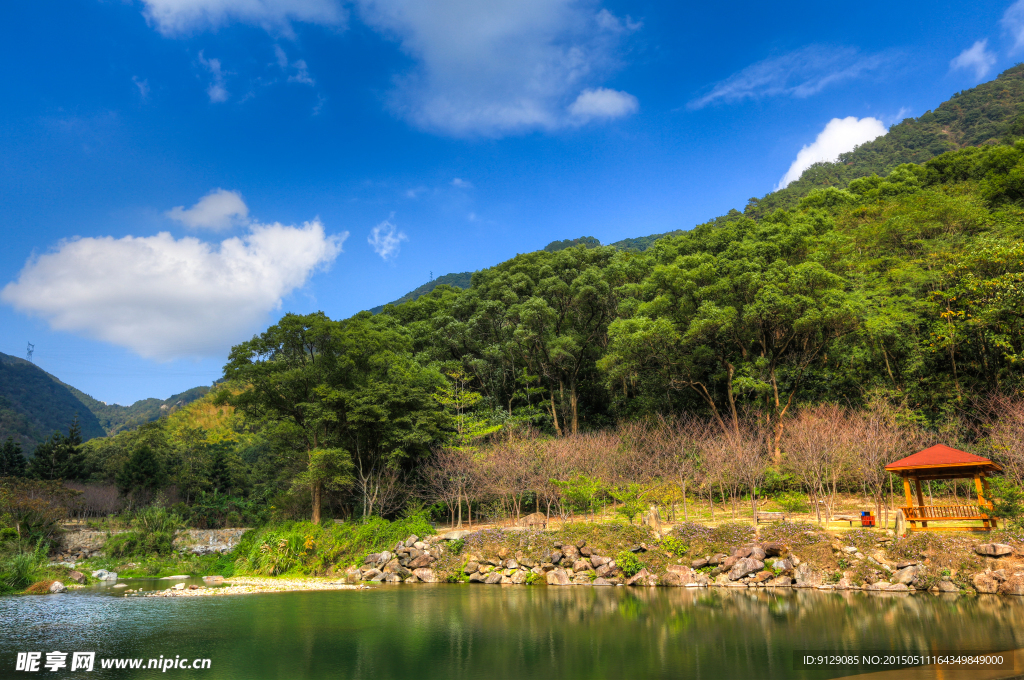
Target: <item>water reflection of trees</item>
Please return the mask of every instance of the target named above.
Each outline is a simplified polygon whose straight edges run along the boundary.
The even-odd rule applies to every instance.
[[[925,651],[1010,649],[1024,646],[1024,603],[1002,598],[972,598],[752,589],[544,588],[492,588],[478,587],[438,587],[436,597],[401,597],[394,604],[406,610],[402,620],[423,622],[421,634],[446,652],[431,663],[444,665],[448,677],[470,676],[491,669],[501,669],[498,675],[529,677],[541,672],[556,677],[794,677],[792,650],[826,650],[835,653],[875,650]],[[418,633],[407,629],[394,634],[403,639]],[[437,606],[443,607],[443,623],[438,620]]]

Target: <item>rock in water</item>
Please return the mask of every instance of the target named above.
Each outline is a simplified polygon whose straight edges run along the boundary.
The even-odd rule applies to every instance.
[[[81,572],[77,571],[72,571],[68,574],[68,578],[73,581],[80,584],[84,584],[87,578]]]
[[[763,562],[750,558],[742,558],[735,563],[730,569],[728,574],[730,581],[736,581],[752,573],[758,572],[764,568]]]
[[[899,570],[894,573],[894,577],[896,578],[897,582],[906,585],[910,585],[913,581],[917,574],[918,569],[916,565],[911,565]]]
[[[186,584],[182,583],[178,583],[173,586],[174,591],[175,590],[184,590],[186,586]]]
[[[50,585],[49,592],[55,594],[63,593],[67,592],[66,586],[60,581],[55,581]]]
[[[570,585],[570,580],[565,570],[560,568],[547,572],[546,579],[548,585],[561,586]]]
[[[418,568],[411,571],[420,581],[427,583],[435,583],[439,580],[433,570],[429,568]]]
[[[1015,575],[1010,577],[1000,585],[998,591],[1000,594],[1009,595],[1024,596],[1024,576],[1019,575]]]

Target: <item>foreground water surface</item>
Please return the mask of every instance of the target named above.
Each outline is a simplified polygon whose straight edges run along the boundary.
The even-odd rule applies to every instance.
[[[1015,598],[872,594],[853,592],[729,589],[544,587],[419,584],[350,591],[329,591],[185,598],[132,598],[112,595],[110,589],[89,588],[60,596],[0,597],[0,678],[236,678],[245,680],[351,678],[469,679],[536,678],[694,678],[755,680],[759,678],[833,678],[852,674],[851,669],[795,669],[793,652],[824,651],[835,654],[873,650],[909,652],[1009,650],[1024,647],[1024,603]],[[103,670],[100,658],[161,657],[210,658],[209,670]],[[69,652],[67,669],[35,673],[15,672],[17,652]],[[93,672],[69,672],[71,651],[97,652]]]

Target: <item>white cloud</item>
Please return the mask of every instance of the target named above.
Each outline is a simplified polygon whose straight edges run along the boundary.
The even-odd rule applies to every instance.
[[[474,185],[470,182],[457,177],[451,181],[451,186],[458,188],[469,189],[474,188]]]
[[[143,0],[145,16],[163,35],[183,35],[236,22],[258,25],[270,31],[278,31],[291,35],[290,22],[303,22],[331,26],[340,26],[345,24],[346,13],[339,0]]]
[[[1018,0],[1006,10],[1001,20],[1002,25],[1005,33],[1009,34],[1014,39],[1014,44],[1011,49],[1011,53],[1019,52],[1024,46],[1024,0]]]
[[[206,59],[202,51],[200,51],[198,56],[200,63],[211,73],[211,81],[207,88],[207,93],[211,103],[221,103],[227,101],[229,94],[226,89],[225,84],[225,78],[226,74],[222,69],[220,61],[216,58]]]
[[[147,79],[139,79],[136,75],[131,78],[133,82],[139,90],[140,97],[143,101],[147,101],[150,90],[150,87]]]
[[[585,89],[569,107],[569,113],[584,122],[595,119],[607,119],[623,117],[636,112],[640,108],[636,97],[628,93],[605,88]]]
[[[368,236],[367,240],[375,252],[385,260],[387,260],[397,255],[399,251],[401,242],[408,238],[403,232],[397,231],[397,227],[388,220],[385,220],[373,228]]]
[[[772,57],[748,66],[713,86],[708,93],[690,102],[688,108],[699,109],[716,102],[733,102],[770,96],[786,95],[801,98],[810,96],[835,83],[863,76],[886,65],[892,57],[885,54],[861,54],[855,48],[832,48],[816,45],[812,45],[777,57]]]
[[[175,239],[166,231],[150,237],[80,238],[61,242],[55,250],[29,260],[16,279],[0,290],[0,299],[18,310],[47,319],[52,329],[80,334],[128,348],[142,356],[162,360],[194,356],[223,356],[227,349],[263,325],[269,312],[280,308],[284,296],[304,285],[314,271],[331,263],[340,252],[347,233],[328,236],[318,219],[299,226],[252,224],[247,235],[212,244],[190,237]]]
[[[238,192],[225,190],[219,188],[210,192],[190,208],[186,209],[182,206],[175,207],[165,213],[166,216],[179,222],[190,228],[226,229],[243,222],[248,215],[248,208]]]
[[[312,86],[316,84],[308,71],[308,66],[305,60],[300,59],[290,63],[286,53],[279,45],[274,45],[275,57],[278,65],[283,71],[287,72],[291,69],[293,72],[287,76],[287,82],[296,82]]]
[[[417,63],[411,72],[397,78],[391,101],[394,111],[420,128],[457,136],[476,135],[498,136],[538,129],[550,130],[579,123],[566,114],[566,107],[585,89],[619,65],[614,54],[623,34],[639,27],[634,23],[624,24],[605,10],[595,13],[587,0],[442,0],[427,3],[420,0],[356,0],[363,20],[375,29],[394,38]]]
[[[860,145],[887,133],[887,129],[883,122],[873,117],[858,118],[850,116],[842,119],[833,118],[818,135],[812,144],[804,146],[798,153],[796,158],[775,189],[779,190],[799,178],[802,172],[815,163],[836,160],[840,154],[851,150]]]
[[[987,39],[975,41],[971,48],[966,49],[950,62],[950,69],[955,70],[966,70],[973,69],[977,78],[981,79],[987,75],[996,62],[995,54],[987,50]]]

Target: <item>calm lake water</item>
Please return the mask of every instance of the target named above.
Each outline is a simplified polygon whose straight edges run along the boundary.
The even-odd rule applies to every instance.
[[[834,653],[892,650],[919,653],[937,650],[1004,650],[1024,647],[1024,601],[990,596],[980,598],[730,589],[544,587],[422,584],[353,591],[329,591],[189,598],[129,598],[112,595],[110,589],[90,588],[60,596],[0,598],[0,677],[271,679],[498,679],[703,678],[718,680],[772,678],[832,678],[875,669],[796,670],[793,651],[824,650]],[[101,670],[98,660],[94,672],[15,672],[16,652],[54,652],[95,651],[98,657],[180,657],[212,659],[210,670]]]

